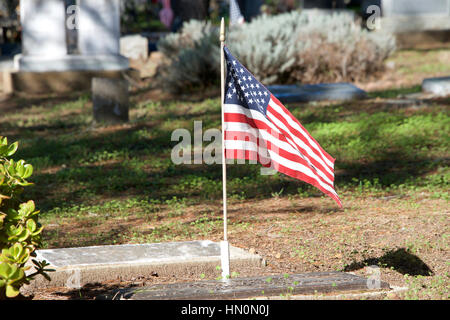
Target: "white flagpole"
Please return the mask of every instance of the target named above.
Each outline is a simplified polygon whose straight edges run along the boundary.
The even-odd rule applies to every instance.
[[[223,208],[224,230],[224,241],[220,242],[221,254],[221,258],[222,278],[225,282],[230,276],[230,258],[229,245],[227,235],[227,202],[226,167],[225,144],[225,132],[224,111],[225,89],[225,57],[224,53],[225,39],[225,23],[224,18],[222,18],[220,30],[221,54],[221,104],[222,108],[221,112],[222,122],[222,161],[223,183]]]

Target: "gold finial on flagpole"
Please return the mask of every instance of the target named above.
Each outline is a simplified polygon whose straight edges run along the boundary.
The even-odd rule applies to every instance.
[[[225,36],[225,21],[223,17],[222,16],[220,31],[220,40],[221,42],[225,42],[226,37]]]

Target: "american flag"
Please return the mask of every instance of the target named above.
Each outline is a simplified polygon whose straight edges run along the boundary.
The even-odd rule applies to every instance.
[[[341,208],[342,204],[334,188],[334,160],[305,129],[300,123],[282,104],[278,99],[274,96],[230,53],[229,49],[225,47],[225,59],[227,66],[227,77],[225,90],[224,113],[225,143],[225,154],[227,159],[257,161],[265,167],[270,167],[289,176],[313,185],[336,201]]]

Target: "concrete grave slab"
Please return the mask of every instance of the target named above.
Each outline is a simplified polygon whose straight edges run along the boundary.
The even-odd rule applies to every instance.
[[[51,283],[40,277],[31,283],[31,288],[54,287],[61,287],[78,288],[86,284],[119,279],[125,281],[142,276],[149,277],[153,274],[175,276],[188,273],[212,275],[216,273],[216,266],[220,265],[220,244],[210,241],[192,241],[188,242],[178,242],[132,245],[102,246],[42,250],[37,250],[37,260],[45,260],[50,263],[55,272],[50,273]],[[260,256],[248,253],[244,250],[230,246],[230,252],[231,266],[237,269],[241,267],[256,266],[261,266],[262,260]]]
[[[422,86],[423,91],[425,92],[432,93],[439,96],[445,96],[450,95],[450,77],[441,77],[439,78],[429,78],[424,80]]]
[[[367,98],[367,93],[350,83],[323,83],[325,84],[303,85],[277,85],[269,86],[268,90],[283,103],[294,102],[306,102],[328,100],[336,100],[341,101],[362,99]]]
[[[183,300],[187,299],[191,300],[216,299],[240,299],[270,296],[307,294],[340,292],[371,291],[384,289],[385,290],[389,288],[389,284],[382,282],[375,283],[369,279],[348,273],[338,272],[321,272],[319,273],[309,273],[289,275],[281,275],[258,277],[253,277],[238,279],[230,279],[226,281],[220,281],[214,280],[189,283],[181,283],[157,285],[136,289],[121,289],[99,297],[99,299],[146,300]]]

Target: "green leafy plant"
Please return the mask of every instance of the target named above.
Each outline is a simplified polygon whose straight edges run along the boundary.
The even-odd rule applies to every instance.
[[[43,275],[46,279],[51,280],[46,273],[52,270],[46,269],[48,265],[46,261],[40,262],[32,260],[36,272],[27,275],[25,272],[31,268],[27,263],[31,257],[35,256],[35,250],[39,247],[41,240],[41,233],[43,228],[38,221],[38,217],[39,211],[36,210],[35,203],[31,200],[21,204],[20,197],[25,187],[32,184],[26,180],[33,174],[33,168],[30,164],[26,164],[24,160],[15,161],[9,157],[14,155],[18,148],[18,143],[8,144],[7,137],[0,137],[0,251],[0,299],[5,297],[10,298],[18,297],[21,285],[27,284],[39,274]]]

